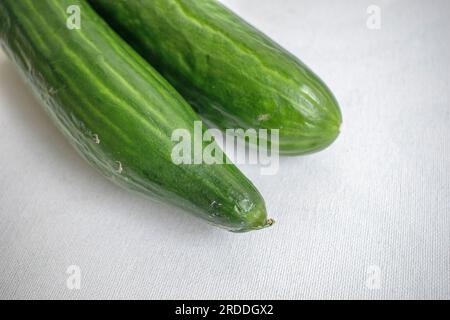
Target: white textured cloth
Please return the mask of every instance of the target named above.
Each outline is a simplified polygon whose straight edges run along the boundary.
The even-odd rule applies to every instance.
[[[233,234],[210,226],[178,209],[155,203],[114,186],[83,161],[63,138],[21,81],[12,64],[0,53],[0,298],[146,298],[161,299],[184,298],[431,298],[450,299],[450,44],[448,40],[450,1],[373,1],[225,0],[226,4],[298,56],[322,77],[336,95],[342,107],[344,122],[341,135],[334,145],[323,152],[305,157],[282,158],[277,176],[261,176],[258,166],[240,166],[265,197],[270,215],[278,221],[271,229],[244,234]],[[373,7],[366,11],[372,3],[381,9],[381,28],[373,31],[370,19]]]

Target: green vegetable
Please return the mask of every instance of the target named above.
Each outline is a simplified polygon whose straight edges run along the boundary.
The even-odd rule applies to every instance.
[[[232,128],[279,129],[280,138],[279,145],[281,154],[293,155],[309,153],[323,149],[333,142],[338,135],[341,122],[341,114],[335,98],[323,82],[299,60],[256,29],[251,26],[215,0],[154,0],[150,1],[110,0],[89,0],[92,4],[111,26],[166,78],[209,123],[222,129]]]
[[[15,63],[42,103],[49,115],[83,157],[110,179],[124,187],[188,209],[211,223],[237,232],[258,229],[271,224],[271,220],[267,220],[264,201],[256,189],[234,165],[177,165],[172,162],[171,154],[174,143],[170,138],[175,129],[185,129],[191,132],[198,117],[181,96],[151,67],[118,36],[107,25],[83,0],[0,0],[0,33],[1,45]],[[67,21],[75,5],[79,7],[81,29],[67,27]]]

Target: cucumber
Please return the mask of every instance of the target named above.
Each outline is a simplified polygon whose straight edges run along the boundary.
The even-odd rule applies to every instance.
[[[108,23],[173,85],[208,123],[224,130],[230,128],[279,129],[279,143],[273,142],[282,154],[297,155],[318,151],[330,145],[337,138],[342,118],[337,101],[325,84],[298,59],[215,0],[154,0],[150,1],[106,0],[89,0],[93,6]]]
[[[0,0],[0,33],[1,45],[16,65],[52,119],[72,144],[86,160],[112,181],[126,188],[165,202],[169,202],[187,210],[215,225],[237,232],[259,229],[271,224],[272,220],[266,218],[265,204],[260,194],[248,179],[233,165],[175,165],[171,158],[171,153],[175,143],[170,139],[174,129],[184,129],[192,132],[198,117],[176,90],[123,41],[93,10],[85,0]],[[69,6],[78,6],[81,16],[81,29],[70,29],[66,27]]]

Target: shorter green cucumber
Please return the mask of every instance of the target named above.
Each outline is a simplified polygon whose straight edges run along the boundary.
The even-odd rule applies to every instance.
[[[330,145],[337,138],[342,118],[337,101],[326,85],[307,67],[297,58],[215,0],[154,0],[150,1],[106,0],[90,0],[95,9],[105,18],[107,22],[173,85],[206,121],[224,130],[230,128],[279,129],[279,150],[281,154],[294,155],[316,152]]]

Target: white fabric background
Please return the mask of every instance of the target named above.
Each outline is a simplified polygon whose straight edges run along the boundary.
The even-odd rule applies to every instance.
[[[264,195],[270,213],[278,222],[271,229],[245,234],[232,234],[210,226],[180,210],[129,193],[113,185],[82,161],[52,124],[18,77],[12,64],[1,53],[0,61],[0,298],[262,298],[450,298],[450,68],[449,19],[450,5],[449,1],[271,0],[225,0],[226,4],[296,54],[325,80],[340,101],[344,118],[341,136],[331,148],[311,156],[282,159],[277,176],[260,176],[258,167],[240,166]],[[366,26],[367,8],[371,3],[381,6],[382,30],[369,30]],[[71,265],[79,266],[82,274],[80,290],[68,290],[66,269]],[[377,273],[377,267],[380,271],[379,290],[367,284]]]

